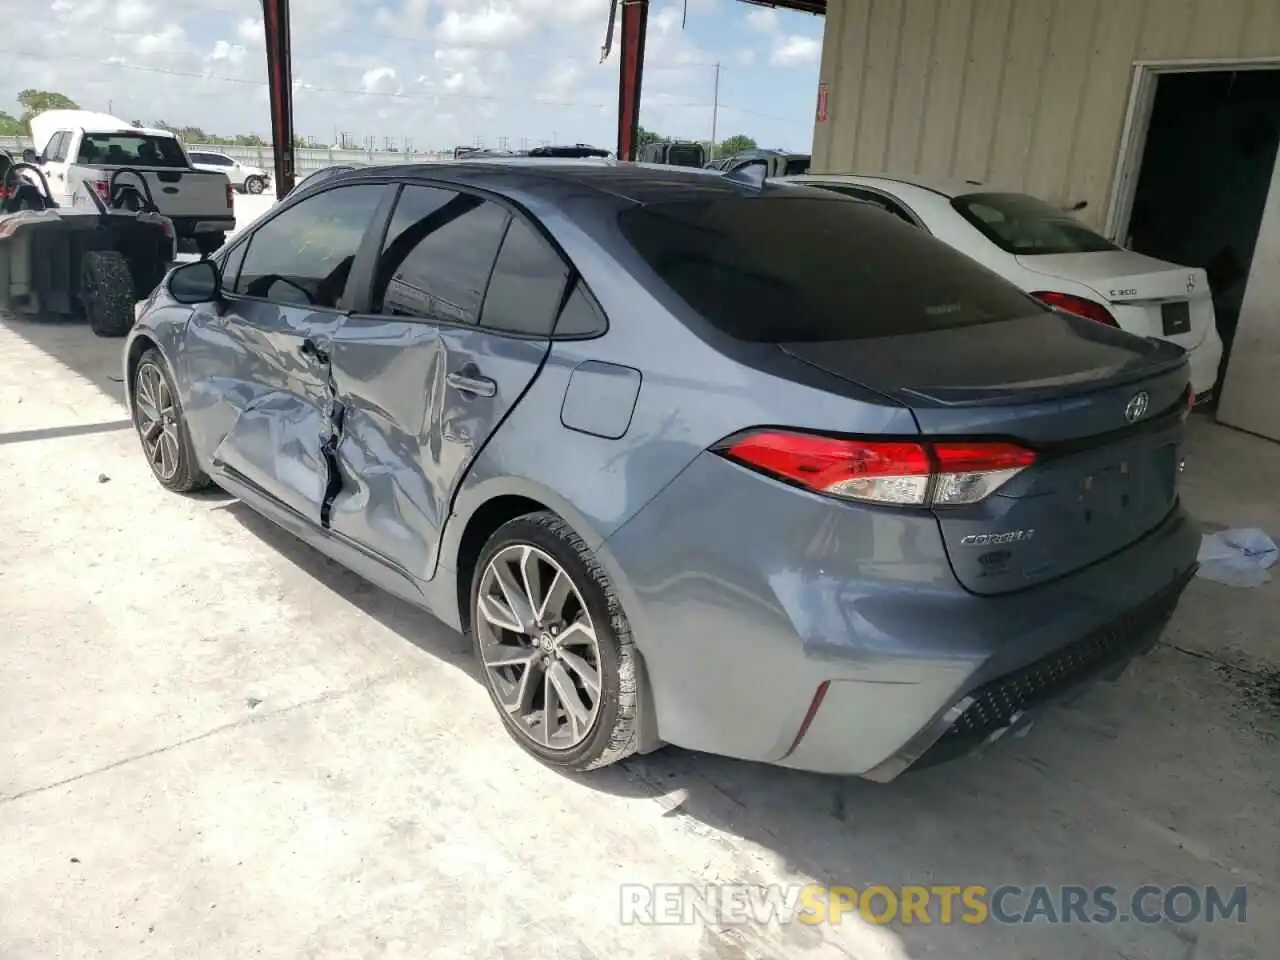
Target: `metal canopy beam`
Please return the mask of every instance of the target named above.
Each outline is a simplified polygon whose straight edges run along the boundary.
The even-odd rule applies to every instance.
[[[293,127],[289,0],[262,0],[268,73],[268,83],[274,162],[274,175],[277,197],[284,197],[293,189],[295,172],[295,156]]]
[[[620,48],[620,70],[617,145],[617,159],[627,161],[636,160],[645,40],[646,36],[649,0],[622,0]]]

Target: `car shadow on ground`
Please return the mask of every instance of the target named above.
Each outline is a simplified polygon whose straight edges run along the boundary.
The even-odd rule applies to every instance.
[[[125,397],[122,373],[122,360],[123,338],[104,338],[93,335],[86,322],[53,317],[29,318],[24,316],[0,318],[5,327],[95,387],[111,400],[124,404]]]

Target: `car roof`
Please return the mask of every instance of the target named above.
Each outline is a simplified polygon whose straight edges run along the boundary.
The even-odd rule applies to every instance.
[[[845,173],[815,174],[811,173],[795,177],[796,180],[820,180],[829,182],[872,185],[878,183],[907,185],[938,194],[948,199],[982,190],[986,186],[982,181],[942,178],[916,174],[851,174]]]
[[[463,186],[536,196],[555,204],[569,186],[579,195],[585,190],[638,204],[680,200],[703,200],[736,196],[757,196],[761,193],[796,189],[767,183],[763,187],[722,175],[718,171],[679,166],[623,162],[598,159],[518,158],[460,160],[410,165],[376,165],[335,175],[328,183],[347,182],[392,176],[398,179],[431,179],[448,181]]]

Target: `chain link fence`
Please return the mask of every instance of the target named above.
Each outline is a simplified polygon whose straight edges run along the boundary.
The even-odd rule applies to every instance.
[[[452,151],[384,151],[361,149],[343,149],[324,147],[295,147],[295,173],[299,178],[313,171],[336,164],[353,163],[376,165],[438,161],[452,158]],[[221,153],[243,163],[259,167],[269,173],[273,172],[274,163],[271,145],[249,146],[217,144],[183,143],[188,151]],[[34,145],[29,138],[0,137],[0,147],[16,155]]]

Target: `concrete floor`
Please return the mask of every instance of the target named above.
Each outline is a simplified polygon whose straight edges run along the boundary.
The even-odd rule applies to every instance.
[[[150,478],[120,403],[117,342],[97,339],[81,326],[0,322],[0,892],[0,956],[7,960],[86,957],[275,957],[768,958],[1240,960],[1275,956],[1280,939],[1280,763],[1280,579],[1254,591],[1193,582],[1166,640],[1115,684],[1095,689],[1074,708],[1047,713],[1026,737],[885,786],[788,772],[670,749],[585,778],[559,777],[531,760],[505,737],[456,634],[363,583],[227,498],[169,496]],[[867,926],[714,929],[620,925],[620,883],[804,882],[845,884],[1213,884],[1249,887],[1248,922],[1195,926]],[[1257,524],[1280,536],[1280,447],[1197,422],[1186,496],[1206,525]]]

